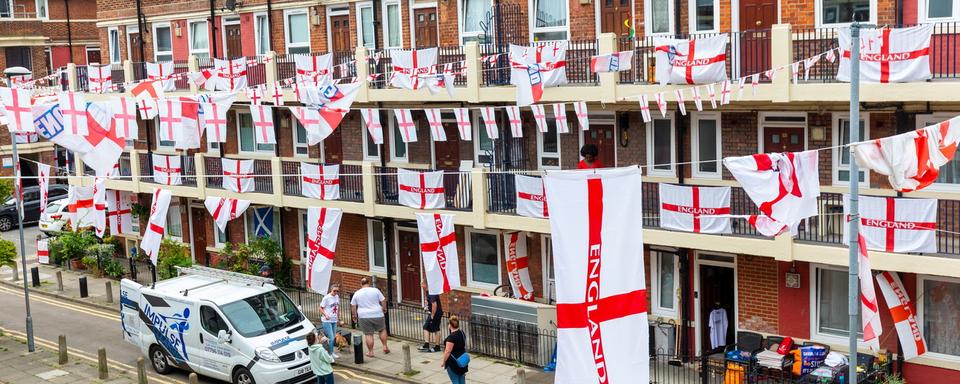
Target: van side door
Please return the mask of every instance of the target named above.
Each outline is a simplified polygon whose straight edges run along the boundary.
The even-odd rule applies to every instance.
[[[217,337],[221,329],[231,334],[230,328],[224,318],[213,305],[201,304],[199,312],[201,328],[198,333],[200,345],[198,353],[201,357],[200,364],[208,376],[229,381],[232,366],[238,357],[237,350],[228,342],[221,342]]]
[[[121,326],[124,340],[141,348],[141,341],[140,336],[141,328],[140,309],[141,294],[140,292],[141,284],[131,280],[123,279],[120,284],[120,295],[121,309],[120,314]]]

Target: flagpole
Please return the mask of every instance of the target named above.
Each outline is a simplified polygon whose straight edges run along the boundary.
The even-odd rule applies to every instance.
[[[858,319],[858,312],[860,307],[858,254],[859,248],[859,180],[860,176],[858,166],[851,151],[849,165],[849,212],[851,212],[849,219],[849,242],[848,257],[849,273],[848,285],[849,307],[848,340],[849,344],[848,383],[857,383],[857,348],[858,344],[857,335],[857,330],[861,329]],[[859,142],[860,116],[859,104],[860,66],[860,26],[859,22],[853,22],[850,28],[851,43],[850,66],[850,78],[849,143]],[[840,150],[853,150],[847,147]]]
[[[17,177],[14,181],[15,185],[14,190],[17,200],[19,234],[22,277],[24,292],[26,320],[27,348],[30,353],[35,351],[32,316],[31,312],[29,290],[28,286],[27,263],[25,252],[25,243],[23,229],[23,216],[22,187],[18,189],[17,185],[21,185],[21,178]],[[19,158],[17,150],[16,134],[13,132],[10,133],[15,176],[20,176],[16,170],[19,168]],[[12,273],[16,274],[15,269]]]

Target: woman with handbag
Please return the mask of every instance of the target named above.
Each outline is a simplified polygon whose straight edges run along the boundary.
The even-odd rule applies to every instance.
[[[470,357],[465,348],[466,339],[463,331],[459,329],[459,319],[455,316],[451,316],[448,322],[448,328],[450,333],[445,340],[445,346],[444,355],[441,361],[441,367],[446,369],[451,380],[452,384],[465,384],[465,374],[467,374]]]

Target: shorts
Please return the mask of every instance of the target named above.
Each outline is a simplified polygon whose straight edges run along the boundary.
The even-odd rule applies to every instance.
[[[441,326],[442,320],[442,315],[438,313],[437,315],[430,319],[426,320],[423,326],[423,329],[428,332],[433,333],[439,332]]]
[[[385,330],[385,317],[377,317],[375,318],[359,318],[359,327],[363,334],[367,335],[379,333],[381,331]]]

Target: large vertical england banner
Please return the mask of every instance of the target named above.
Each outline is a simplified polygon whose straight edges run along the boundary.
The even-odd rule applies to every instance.
[[[649,378],[648,326],[642,239],[641,174],[637,167],[590,171],[589,172],[565,171],[548,173],[545,177],[547,201],[551,208],[550,219],[557,292],[557,367],[555,383],[600,384],[647,383]]]

